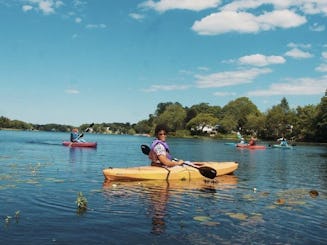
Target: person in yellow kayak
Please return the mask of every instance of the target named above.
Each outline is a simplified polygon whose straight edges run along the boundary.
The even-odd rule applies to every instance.
[[[79,135],[79,132],[77,128],[74,128],[71,133],[70,137],[70,141],[73,142],[85,142],[85,141],[83,138],[82,140],[83,134]]]
[[[185,162],[182,160],[178,160],[176,161],[172,160],[172,157],[169,152],[169,147],[166,141],[168,131],[166,125],[161,124],[156,126],[155,131],[155,139],[152,143],[150,149],[149,158],[151,161],[151,166],[157,166],[164,167],[162,166],[171,167],[181,165]]]

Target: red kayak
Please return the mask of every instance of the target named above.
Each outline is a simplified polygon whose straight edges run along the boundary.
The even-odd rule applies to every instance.
[[[90,148],[94,147],[93,148],[97,147],[97,142],[75,142],[65,141],[62,143],[64,146],[75,147],[92,147]]]
[[[266,146],[262,145],[252,145],[239,143],[235,145],[237,146],[236,147],[242,148],[253,149],[266,149]]]

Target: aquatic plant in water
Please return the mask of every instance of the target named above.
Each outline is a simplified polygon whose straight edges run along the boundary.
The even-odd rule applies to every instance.
[[[76,202],[77,206],[79,212],[83,212],[86,211],[87,207],[87,201],[86,197],[83,196],[82,192],[79,192],[77,198]]]
[[[8,214],[5,218],[5,223],[6,227],[9,225],[13,217],[9,215]],[[14,218],[16,219],[16,223],[18,223],[19,218],[20,214],[20,211],[19,210],[15,212],[15,214]]]

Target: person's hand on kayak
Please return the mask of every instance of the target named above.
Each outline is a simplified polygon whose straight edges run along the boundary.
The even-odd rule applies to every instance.
[[[183,160],[177,160],[176,163],[177,167],[178,165],[181,166],[182,166],[184,162]]]

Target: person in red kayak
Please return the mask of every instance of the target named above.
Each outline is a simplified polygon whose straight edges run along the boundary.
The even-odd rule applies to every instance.
[[[171,156],[169,152],[169,147],[166,141],[168,131],[166,126],[162,124],[156,126],[155,131],[155,139],[152,143],[150,149],[149,157],[151,161],[151,166],[157,166],[164,167],[162,166],[171,167],[181,165],[185,162],[182,160],[173,161]]]
[[[252,135],[250,140],[249,143],[250,146],[256,145],[256,143],[257,139],[255,135]]]
[[[79,135],[79,132],[77,128],[74,128],[71,133],[70,137],[70,141],[73,142],[85,142],[85,140],[80,138],[84,137],[83,136],[83,134]]]

